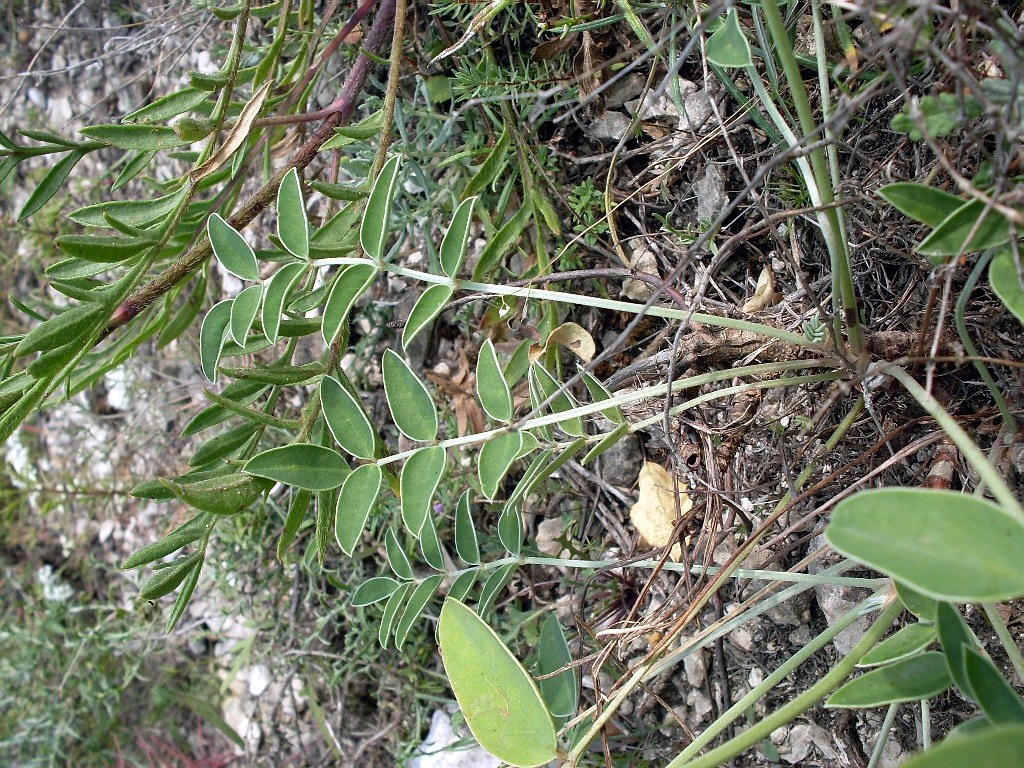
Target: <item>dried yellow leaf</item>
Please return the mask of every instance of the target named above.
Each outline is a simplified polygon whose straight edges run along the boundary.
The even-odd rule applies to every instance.
[[[546,345],[557,344],[567,349],[578,357],[585,363],[589,363],[593,358],[596,351],[596,346],[593,338],[590,333],[578,324],[571,322],[567,322],[554,329],[548,338]]]
[[[672,475],[665,469],[654,462],[645,462],[639,474],[639,499],[630,510],[630,519],[637,530],[648,544],[654,547],[663,547],[672,542],[672,535],[678,516],[685,515],[694,505],[686,492],[685,484],[680,483],[678,498],[675,492]],[[681,546],[676,542],[671,549],[671,558],[677,561],[681,559]]]
[[[754,294],[741,306],[741,311],[747,313],[753,313],[761,310],[773,303],[775,288],[775,281],[773,273],[769,266],[765,266],[760,274]]]

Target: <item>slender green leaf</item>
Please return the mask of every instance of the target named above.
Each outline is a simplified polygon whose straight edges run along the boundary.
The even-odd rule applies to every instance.
[[[455,545],[458,556],[465,562],[471,565],[476,565],[480,563],[480,554],[476,528],[472,514],[472,504],[469,490],[465,490],[461,496],[456,506],[455,533]]]
[[[463,601],[472,589],[476,582],[479,574],[478,570],[474,569],[465,572],[459,575],[448,589],[447,595],[450,599]]]
[[[471,227],[473,210],[477,197],[473,196],[463,200],[455,211],[450,225],[442,241],[440,249],[440,265],[445,274],[452,278],[456,277],[464,259]]]
[[[598,403],[612,398],[612,396],[609,390],[595,377],[589,372],[584,369],[580,368],[581,376],[593,402]],[[626,422],[619,406],[612,406],[601,411],[604,416],[617,424],[622,424]]]
[[[376,504],[382,482],[382,471],[377,465],[372,463],[359,466],[345,478],[337,499],[335,522],[335,536],[338,544],[347,555],[352,555],[361,537],[370,513]]]
[[[209,98],[209,92],[190,87],[186,87],[181,90],[164,96],[126,115],[122,120],[132,122],[147,122],[151,123],[162,122],[191,110]]]
[[[1024,702],[989,658],[971,647],[965,647],[963,661],[965,673],[971,689],[980,708],[991,723],[997,726],[1020,724],[1024,723]]]
[[[261,284],[256,284],[243,289],[234,299],[232,303],[229,322],[230,336],[238,345],[243,346],[245,343],[259,309],[263,293],[263,288]]]
[[[196,482],[183,483],[161,478],[160,482],[176,498],[197,509],[217,515],[230,515],[235,514],[251,505],[271,484],[261,478],[248,477],[237,473],[232,473],[227,475],[210,477]]]
[[[517,431],[498,435],[484,444],[480,451],[478,461],[478,475],[484,495],[489,499],[493,500],[498,495],[503,479],[520,454],[523,442],[523,434]]]
[[[418,449],[406,461],[402,469],[400,479],[402,520],[408,531],[417,537],[427,517],[432,513],[432,502],[446,465],[446,450],[439,445]]]
[[[878,644],[862,658],[858,665],[862,667],[876,666],[901,660],[922,651],[934,642],[937,636],[935,625],[918,622],[906,626],[890,637]]]
[[[504,547],[513,555],[517,556],[521,553],[524,531],[520,506],[516,503],[506,503],[498,520],[498,531],[499,539]]]
[[[137,124],[103,124],[83,128],[80,132],[90,138],[125,150],[164,150],[186,145],[188,142],[181,139],[172,127]]]
[[[540,766],[557,757],[555,728],[535,682],[492,629],[469,608],[456,600],[446,599],[442,609],[438,627],[438,638],[445,670],[466,721],[478,742],[498,759],[514,766]]]
[[[486,245],[477,264],[474,268],[472,275],[473,281],[481,281],[495,268],[519,240],[533,213],[530,205],[524,204],[494,235]]]
[[[444,549],[439,538],[433,516],[428,514],[420,531],[419,539],[421,552],[426,563],[435,570],[446,571],[446,559]]]
[[[492,340],[488,338],[481,346],[478,356],[476,374],[476,387],[478,397],[485,412],[493,419],[507,423],[511,420],[513,413],[513,403],[509,385],[500,366]]]
[[[549,712],[557,718],[564,718],[576,714],[579,682],[574,668],[569,668],[550,677],[545,677],[571,664],[573,660],[563,630],[553,611],[547,617],[542,624],[537,650],[538,654],[537,672],[542,677],[538,682]]]
[[[887,185],[878,190],[879,195],[905,215],[933,228],[937,227],[949,216],[964,204],[964,200],[927,184],[912,182],[901,182]]]
[[[307,512],[312,495],[310,491],[303,489],[298,489],[293,492],[287,516],[276,549],[276,555],[279,562],[284,562],[285,553],[294,541]]]
[[[135,153],[133,157],[126,163],[111,186],[110,191],[114,192],[122,188],[150,166],[157,152],[151,151],[141,151]]]
[[[400,587],[400,583],[389,577],[378,576],[369,579],[361,584],[354,592],[350,602],[355,607],[362,607],[376,603],[388,598]]]
[[[863,491],[839,503],[825,534],[826,539],[838,551],[885,573],[928,596],[958,602],[996,602],[1024,595],[1024,528],[998,506],[984,499],[955,492],[924,489],[894,488]]]
[[[267,283],[263,303],[262,322],[264,333],[273,344],[277,342],[283,312],[290,294],[296,284],[307,268],[301,263],[294,262],[282,265]]]
[[[336,451],[320,446],[304,444],[293,444],[267,450],[253,457],[243,467],[244,472],[295,487],[315,491],[331,490],[341,485],[349,471],[346,462]]]
[[[369,288],[377,274],[377,268],[367,264],[356,264],[345,268],[336,276],[324,308],[322,323],[322,334],[325,342],[329,347],[338,335],[352,307],[360,296]]]
[[[28,332],[14,349],[13,354],[17,357],[65,346],[72,341],[82,339],[108,312],[103,305],[87,303],[66,310],[48,319]]]
[[[113,215],[121,222],[134,226],[145,227],[163,218],[173,210],[183,198],[183,190],[152,200],[111,201],[90,205],[68,214],[67,218],[80,225],[94,227],[110,227],[105,214]]]
[[[321,402],[325,419],[335,439],[342,448],[356,457],[369,460],[374,459],[376,434],[360,402],[337,380],[328,376],[321,383],[320,392]]]
[[[146,581],[140,589],[139,598],[146,600],[156,600],[168,594],[178,587],[189,573],[194,569],[201,568],[203,556],[201,550],[178,559],[166,567],[158,570]]]
[[[394,155],[384,166],[374,183],[364,211],[360,232],[360,242],[367,255],[378,261],[383,260],[385,243],[389,232],[390,216],[400,163],[400,157]]]
[[[494,180],[506,162],[509,148],[511,144],[511,133],[507,125],[486,159],[467,185],[462,194],[463,200],[467,200],[483,192]]]
[[[430,441],[436,439],[438,428],[438,419],[431,395],[424,384],[418,379],[404,359],[392,350],[388,349],[384,353],[382,360],[382,371],[386,396],[396,426],[411,440],[422,442]]]
[[[86,153],[81,151],[72,151],[53,166],[31,194],[18,215],[18,222],[23,221],[31,216],[46,204],[58,191],[67,177]]]
[[[386,648],[395,622],[406,598],[414,587],[414,583],[410,581],[402,584],[388,599],[380,623],[378,634],[379,643],[382,647]]]
[[[84,235],[63,235],[56,238],[55,243],[59,249],[71,257],[87,261],[104,264],[113,264],[128,260],[150,247],[152,243],[145,240]]]
[[[926,622],[935,622],[938,603],[934,598],[924,596],[914,591],[900,582],[896,582],[895,586],[898,595],[905,608],[914,615]]]
[[[584,466],[593,461],[621,440],[629,431],[629,423],[622,423],[611,432],[607,433],[594,447],[590,449],[580,462]]]
[[[902,764],[902,768],[964,768],[965,766],[982,765],[986,768],[1020,768],[1024,763],[1024,725],[999,728],[992,728],[951,740],[947,740],[928,751],[914,756]]]
[[[913,701],[931,698],[946,690],[952,682],[942,654],[935,652],[927,652],[868,672],[843,685],[828,699],[827,706],[849,708],[877,707],[897,702]]]
[[[980,648],[978,641],[956,608],[947,602],[940,602],[937,609],[936,622],[937,631],[950,675],[964,696],[972,700],[977,700],[966,672],[964,661],[966,650],[970,648]]]
[[[226,299],[214,305],[204,318],[200,331],[200,353],[201,365],[204,375],[212,382],[216,382],[218,374],[217,368],[227,337],[232,303],[232,299]]]
[[[989,280],[994,291],[1004,304],[1016,317],[1024,325],[1024,290],[1021,276],[1017,269],[1012,251],[1006,249],[995,255],[991,263],[989,273]]]
[[[541,402],[553,397],[548,407],[556,414],[575,408],[576,404],[568,393],[562,389],[560,384],[545,367],[536,361],[530,368],[530,382],[538,401]],[[581,436],[585,433],[581,417],[571,417],[557,423],[566,434],[576,437]]]
[[[260,425],[246,421],[207,440],[194,452],[189,461],[189,466],[196,467],[201,467],[226,456],[248,442],[257,431]]]
[[[723,25],[708,38],[705,45],[705,53],[708,61],[721,67],[731,68],[751,66],[753,62],[751,49],[739,23],[738,15],[735,8],[730,8]]]
[[[207,225],[208,235],[216,257],[221,266],[227,271],[243,280],[254,281],[259,279],[259,268],[254,251],[241,234],[218,214],[214,213],[209,217]]]
[[[181,588],[165,624],[165,633],[170,633],[178,623],[193,594],[202,570],[201,564],[191,569],[183,581]]]
[[[149,564],[166,556],[196,541],[203,536],[204,528],[198,525],[190,526],[185,525],[164,537],[137,550],[124,561],[120,566],[122,570],[131,570]],[[195,517],[203,517],[201,514]]]
[[[261,383],[253,381],[236,381],[228,385],[221,393],[221,397],[229,399],[243,406],[247,406],[259,398],[268,388]],[[182,438],[198,433],[227,419],[231,414],[219,405],[213,405],[202,410],[188,423],[181,433]]]
[[[438,284],[434,284],[426,288],[417,301],[409,315],[403,330],[402,341],[403,348],[407,348],[411,341],[432,322],[437,315],[446,307],[455,290],[450,286]]]
[[[278,236],[285,248],[296,257],[306,259],[309,255],[309,226],[297,171],[294,167],[285,176],[278,190],[277,205],[278,216],[277,225]]]
[[[489,613],[498,595],[507,585],[514,574],[516,567],[516,563],[508,563],[493,570],[488,576],[481,590],[479,601],[476,609],[479,614],[485,615]]]
[[[434,595],[444,577],[444,574],[436,574],[425,579],[416,586],[409,598],[403,611],[402,615],[395,628],[395,647],[401,650],[414,624]]]

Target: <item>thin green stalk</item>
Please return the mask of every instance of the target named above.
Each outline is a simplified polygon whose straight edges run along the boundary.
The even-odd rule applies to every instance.
[[[954,309],[954,321],[961,341],[969,356],[976,358],[981,357],[971,338],[966,325],[965,314],[967,303],[985,268],[992,259],[994,252],[990,250],[981,255],[968,277],[957,299]],[[981,360],[973,359],[973,364],[985,383],[999,410],[1007,429],[1013,433],[1017,432],[1017,422],[1005,400],[987,366]]]
[[[878,602],[877,596],[872,596],[856,606],[818,635],[787,660],[701,732],[699,736],[692,742],[669,763],[667,768],[679,768],[709,744],[733,722],[816,653],[824,647]]]
[[[738,756],[758,744],[775,730],[791,722],[823,699],[843,682],[854,670],[861,658],[880,640],[903,610],[903,606],[892,593],[889,603],[853,649],[813,686],[725,744],[692,761],[686,762],[673,761],[668,768],[714,768]]]
[[[821,199],[815,205],[828,206],[817,215],[830,252],[834,299],[838,300],[843,310],[843,318],[853,355],[858,359],[863,359],[865,352],[865,342],[859,322],[853,278],[846,242],[842,238],[843,229],[836,209],[830,205],[834,200],[834,191],[824,155],[820,149],[814,149],[809,155],[812,174]],[[763,0],[761,7],[779,60],[788,83],[802,134],[806,137],[814,136],[818,131],[804,81],[776,0]]]
[[[897,380],[932,417],[954,442],[969,464],[977,471],[1005,512],[1015,518],[1018,523],[1024,526],[1024,511],[1004,479],[980,449],[957,422],[938,402],[935,398],[922,387],[903,368],[893,365],[884,367],[883,371]]]
[[[880,728],[868,763],[867,768],[877,768],[878,765],[884,753],[884,747],[888,741],[890,732],[901,703],[896,702],[890,704],[888,708],[882,724]]]
[[[356,257],[338,257],[316,260],[313,266],[364,264],[371,263],[388,272],[428,283],[449,285],[458,290],[473,291],[486,295],[511,296],[528,300],[549,301],[637,314],[643,312],[652,316],[678,320],[690,320],[715,327],[745,331],[765,337],[778,339],[801,347],[816,348],[821,346],[808,340],[804,335],[753,322],[657,306],[646,308],[641,304],[527,287],[505,286],[462,280],[454,280],[446,276],[406,268],[390,263],[379,265],[369,259]]]

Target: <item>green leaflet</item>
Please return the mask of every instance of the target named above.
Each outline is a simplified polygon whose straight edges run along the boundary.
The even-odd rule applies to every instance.
[[[254,281],[259,279],[259,270],[254,251],[244,238],[226,221],[219,214],[213,213],[208,220],[207,229],[209,238],[216,257],[218,261],[224,269],[243,280]]]
[[[253,457],[242,467],[245,473],[268,479],[298,488],[314,491],[324,491],[334,489],[341,485],[349,471],[347,463],[337,452],[325,447],[307,444],[293,444],[267,450]]]
[[[237,513],[251,504],[271,486],[265,480],[249,477],[236,473],[207,479],[191,483],[182,483],[163,478],[159,481],[174,497],[199,510],[218,515],[229,515]]]
[[[541,678],[538,682],[549,712],[556,717],[563,718],[573,715],[577,709],[578,683],[576,670],[571,667],[551,677],[545,677],[572,663],[573,660],[562,628],[555,614],[551,611],[542,624],[537,650],[538,657],[537,672]]]
[[[404,549],[399,541],[394,527],[388,529],[385,535],[385,552],[389,565],[396,576],[404,580],[410,580],[414,579],[414,574],[410,563]]]
[[[1024,296],[1013,255],[1010,249],[1004,249],[995,255],[990,265],[989,272],[989,280],[994,291],[1008,309],[1024,324]]]
[[[473,210],[477,197],[473,196],[462,201],[455,211],[450,225],[442,241],[439,258],[442,269],[446,275],[452,278],[456,277],[465,256],[471,226]]]
[[[142,600],[156,600],[168,594],[178,587],[187,576],[194,570],[201,569],[203,561],[203,554],[200,550],[190,555],[180,558],[167,567],[156,571],[141,587],[139,595]]]
[[[31,216],[46,204],[58,191],[67,177],[78,163],[85,155],[85,151],[72,151],[53,166],[32,193],[18,214],[18,222],[23,221]]]
[[[483,493],[487,498],[492,500],[497,497],[502,481],[514,462],[518,459],[523,445],[523,433],[516,431],[498,435],[484,444],[480,451],[478,461],[478,475]]]
[[[131,570],[161,559],[189,544],[200,539],[204,532],[203,522],[207,519],[206,515],[200,514],[159,540],[137,550],[124,561],[120,567],[124,570]]]
[[[263,302],[262,323],[265,336],[273,343],[277,342],[283,312],[289,295],[300,278],[305,273],[306,265],[294,262],[282,265],[267,283]]]
[[[930,698],[937,695],[949,687],[951,680],[942,653],[930,652],[917,655],[868,672],[843,685],[828,700],[827,705],[831,707],[860,708],[881,706],[896,702],[913,701]]]
[[[878,190],[878,194],[890,204],[906,215],[933,228],[937,227],[950,215],[964,204],[964,200],[954,195],[949,194],[930,185],[912,182],[903,182],[886,185]]]
[[[329,346],[335,341],[353,305],[364,292],[369,288],[377,274],[377,267],[365,264],[357,264],[344,268],[335,278],[324,308],[322,323],[322,333],[325,343]]]
[[[431,395],[424,384],[418,379],[404,359],[388,348],[384,353],[382,360],[382,369],[386,396],[396,425],[411,440],[422,442],[430,441],[436,439],[438,428],[438,419]]]
[[[259,309],[263,293],[263,285],[257,284],[243,289],[232,301],[229,323],[230,337],[240,346],[244,346]]]
[[[470,492],[467,488],[461,496],[457,504],[455,522],[455,545],[458,556],[465,562],[471,565],[476,565],[480,563],[480,554],[476,528],[472,514]]]
[[[90,138],[122,149],[133,150],[164,150],[186,145],[188,142],[182,140],[172,128],[164,126],[155,126],[140,124],[102,124],[83,128],[80,132]]]
[[[492,341],[488,338],[481,347],[478,356],[476,372],[476,387],[478,397],[485,412],[493,419],[504,422],[508,422],[512,419],[513,403],[509,386],[503,373]]]
[[[320,394],[324,417],[337,443],[346,451],[359,458],[373,460],[375,452],[376,434],[360,402],[337,380],[328,376],[321,381]]]
[[[399,156],[392,156],[384,166],[374,183],[364,211],[360,232],[360,242],[367,255],[378,261],[382,260],[384,255],[384,247],[389,230],[390,216],[400,162]]]
[[[141,253],[153,245],[152,241],[136,239],[106,237],[87,235],[63,235],[56,238],[55,242],[58,248],[69,256],[77,259],[104,264],[113,264],[125,261]]]
[[[408,531],[414,535],[418,536],[427,517],[431,514],[433,498],[445,470],[447,457],[445,449],[437,446],[418,449],[406,461],[402,469],[400,479],[402,520]]]
[[[369,579],[361,584],[352,595],[350,602],[355,607],[364,607],[386,599],[390,596],[400,587],[400,583],[391,578],[378,576]]]
[[[335,537],[342,550],[348,555],[352,555],[361,537],[370,513],[376,504],[382,482],[382,470],[375,464],[366,464],[358,467],[348,475],[342,485],[337,499],[335,521]]]
[[[207,314],[203,321],[200,331],[200,354],[202,370],[207,379],[215,383],[218,375],[217,366],[227,338],[231,312],[232,300],[226,299],[214,305]]]
[[[427,605],[433,597],[444,578],[444,574],[436,574],[425,579],[416,586],[407,601],[401,617],[396,626],[394,632],[396,649],[401,649],[413,626]]]
[[[186,87],[181,90],[162,97],[130,113],[122,119],[126,122],[147,122],[152,123],[163,122],[171,118],[189,111],[205,101],[210,96],[207,92],[196,88]]]
[[[101,304],[89,303],[76,306],[50,318],[34,328],[24,337],[14,350],[15,357],[65,346],[76,339],[82,339],[107,313],[107,309]]]
[[[937,636],[935,625],[918,622],[904,627],[895,634],[878,644],[862,658],[858,665],[862,667],[876,666],[902,660],[924,650],[935,640]]]
[[[460,602],[447,598],[441,612],[438,627],[438,638],[445,670],[466,721],[480,745],[501,760],[513,766],[540,766],[555,758],[557,754],[555,728],[536,684],[492,629],[476,613]]]
[[[297,171],[294,167],[285,176],[278,190],[277,205],[278,216],[277,227],[278,236],[285,248],[296,257],[306,259],[309,255],[309,226]]]
[[[1009,241],[1009,226],[1007,220],[999,213],[994,210],[986,211],[985,204],[977,199],[965,203],[944,219],[918,247],[919,252],[932,257],[957,256],[965,252],[982,250],[1004,244]]]
[[[724,24],[707,39],[705,46],[705,53],[708,61],[721,67],[733,68],[749,66],[753,64],[751,48],[740,26],[737,13],[735,8],[730,8],[726,17]]]
[[[454,290],[451,286],[435,284],[426,288],[417,301],[410,313],[403,330],[402,344],[405,349],[417,335],[429,325],[444,308],[452,297]]]
[[[903,764],[902,768],[960,768],[979,764],[979,758],[983,758],[984,768],[1018,768],[1024,764],[1024,726],[985,729],[959,738],[947,740],[928,751],[914,756]]]

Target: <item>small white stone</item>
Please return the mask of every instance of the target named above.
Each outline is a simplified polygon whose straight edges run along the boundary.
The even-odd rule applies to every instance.
[[[258,697],[267,689],[271,681],[270,672],[266,665],[260,664],[254,666],[250,669],[249,676],[248,689],[251,696]]]

